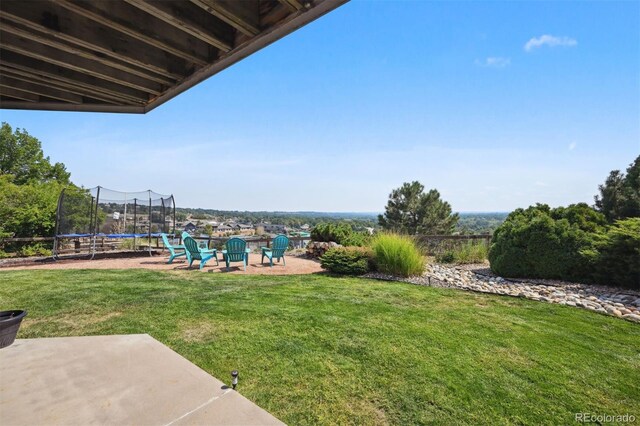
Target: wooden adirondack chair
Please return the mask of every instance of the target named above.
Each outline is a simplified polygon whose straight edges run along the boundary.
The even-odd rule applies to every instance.
[[[248,250],[246,247],[246,241],[240,238],[235,237],[228,240],[225,245],[227,249],[222,251],[226,264],[227,271],[229,270],[230,262],[243,262],[244,269],[246,272],[246,267],[248,263]]]
[[[174,258],[178,257],[187,256],[186,250],[184,245],[173,245],[170,243],[166,234],[162,232],[161,236],[163,241],[164,246],[167,248],[170,253],[169,261],[166,263],[171,264]]]
[[[267,257],[270,262],[270,266],[273,267],[273,258],[277,258],[278,262],[282,259],[284,265],[286,266],[285,257],[284,259],[285,253],[289,245],[289,238],[284,235],[277,235],[272,241],[271,247],[261,247],[262,255],[261,263],[264,263],[264,258]]]
[[[190,236],[186,235],[187,236],[183,236],[183,242],[186,249],[187,257],[189,263],[189,267],[191,267],[194,260],[199,260],[200,262],[199,269],[202,270],[206,263],[212,258],[216,260],[216,264],[219,265],[217,257],[217,249],[206,250],[199,247],[197,242]]]

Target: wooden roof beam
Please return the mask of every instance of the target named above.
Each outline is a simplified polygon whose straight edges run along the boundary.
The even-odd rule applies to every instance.
[[[259,13],[259,1],[255,0],[251,1],[245,1],[213,0],[191,0],[192,3],[200,7],[236,29],[237,30],[248,36],[255,36],[260,32]]]
[[[298,11],[304,8],[305,8],[301,2],[297,0],[278,0],[281,4],[285,5],[290,11]],[[310,3],[310,0],[304,0],[306,4],[307,3]]]
[[[33,94],[76,104],[82,104],[82,97],[44,85],[22,81],[4,75],[0,75],[0,86],[13,89],[16,89]]]
[[[144,106],[122,105],[113,105],[100,103],[96,104],[90,103],[74,104],[63,102],[45,102],[41,101],[36,103],[20,101],[1,100],[0,104],[0,108],[6,109],[25,110],[31,110],[70,111],[95,112],[128,113],[134,113],[141,114],[145,112]]]
[[[205,55],[198,53],[193,46],[183,45],[178,44],[173,40],[166,37],[159,32],[151,32],[147,26],[147,32],[143,32],[138,28],[130,24],[136,20],[120,19],[114,16],[107,16],[105,10],[121,8],[121,4],[116,2],[103,2],[95,1],[76,4],[66,0],[51,0],[60,6],[79,15],[91,20],[99,24],[115,30],[121,33],[154,47],[162,50],[200,66],[204,66],[208,64],[208,59]]]
[[[161,93],[162,89],[159,85],[115,69],[110,70],[91,61],[81,57],[74,57],[71,62],[69,55],[64,52],[46,46],[41,44],[27,41],[9,33],[5,32],[3,28],[0,28],[3,32],[0,35],[0,47],[29,57],[87,74],[109,81],[126,86],[152,94],[157,95]]]
[[[21,29],[9,23],[2,22],[2,29],[7,32],[26,39],[31,40],[86,59],[98,62],[115,69],[118,69],[127,73],[167,86],[173,85],[175,81],[146,72],[142,71],[104,57],[95,54],[82,48],[76,47],[67,43],[60,42],[34,31],[29,31]],[[3,17],[2,11],[0,17]]]
[[[32,93],[23,91],[19,89],[8,87],[0,86],[0,96],[10,97],[11,98],[25,101],[30,102],[37,102],[40,100],[39,96]]]
[[[232,50],[232,45],[220,36],[213,33],[213,28],[205,26],[191,18],[195,16],[188,17],[184,10],[175,6],[180,5],[185,5],[188,3],[172,3],[168,1],[161,1],[151,2],[144,0],[123,0],[128,3],[165,22],[195,37],[225,52]]]
[[[149,99],[148,94],[123,86],[118,85],[107,81],[103,81],[95,77],[47,63],[31,58],[22,56],[13,52],[7,51],[0,51],[0,56],[2,59],[2,65],[28,73],[34,73],[45,78],[70,84],[75,86],[120,99],[125,103],[142,104],[146,103]]]
[[[164,51],[159,49],[149,49],[147,44],[133,38],[123,39],[120,33],[107,28],[97,33],[94,22],[82,16],[74,16],[71,20],[65,10],[52,3],[52,11],[55,21],[55,25],[45,26],[40,12],[34,8],[23,8],[18,2],[3,0],[0,4],[0,17],[34,31],[38,31],[56,40],[87,49],[97,53],[152,72],[158,75],[180,81],[188,72],[185,60],[181,58],[168,57]],[[163,63],[167,65],[156,66]],[[176,62],[180,63],[176,67]]]
[[[117,97],[103,94],[94,90],[84,88],[58,80],[54,80],[37,74],[15,69],[0,65],[0,74],[28,82],[43,83],[50,87],[76,94],[87,98],[91,98],[116,105],[121,103],[133,105],[138,105],[138,103]]]

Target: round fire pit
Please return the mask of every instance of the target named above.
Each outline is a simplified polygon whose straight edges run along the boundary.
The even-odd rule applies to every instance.
[[[15,339],[22,320],[27,314],[27,312],[22,310],[13,310],[9,311],[0,311],[0,348],[6,347],[12,344]]]

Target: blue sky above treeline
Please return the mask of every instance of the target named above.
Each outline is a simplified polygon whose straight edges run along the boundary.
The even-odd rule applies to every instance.
[[[436,187],[456,211],[507,211],[541,202],[555,206],[578,202],[590,202],[611,169],[625,169],[640,152],[640,2],[547,2],[353,1],[175,98],[147,115],[17,111],[0,110],[1,120],[27,130],[42,141],[46,154],[66,164],[76,184],[132,191],[148,189],[175,195],[179,206],[233,210],[382,211],[390,191],[406,181],[419,180],[427,189]]]

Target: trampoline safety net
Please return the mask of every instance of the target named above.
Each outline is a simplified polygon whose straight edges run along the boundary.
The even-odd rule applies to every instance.
[[[116,191],[98,186],[90,189],[78,188],[65,188],[59,197],[56,218],[56,228],[54,244],[54,257],[58,258],[62,255],[88,255],[93,257],[97,251],[118,250],[134,250],[144,243],[151,251],[151,238],[160,236],[161,233],[175,233],[175,201],[173,195],[163,195],[150,190],[135,192],[126,192]]]

